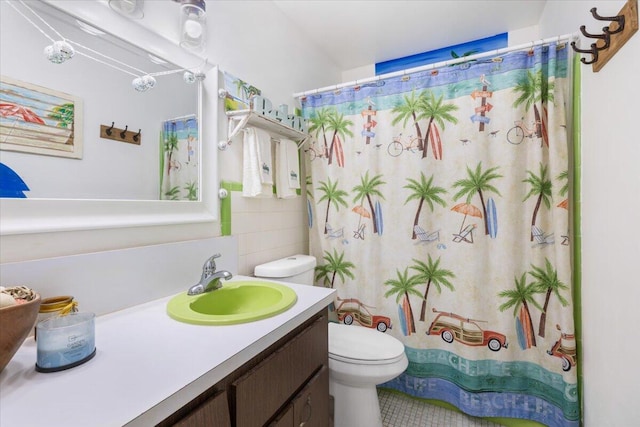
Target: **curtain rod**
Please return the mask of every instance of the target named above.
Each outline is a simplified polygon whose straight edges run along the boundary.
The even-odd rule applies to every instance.
[[[401,70],[363,79],[360,79],[349,82],[306,91],[292,94],[294,98],[297,98],[309,95],[322,93],[336,90],[351,86],[355,86],[380,80],[433,69],[447,66],[482,58],[520,50],[554,42],[574,40],[578,38],[577,33],[572,33],[522,44],[498,49],[482,53],[439,62]]]

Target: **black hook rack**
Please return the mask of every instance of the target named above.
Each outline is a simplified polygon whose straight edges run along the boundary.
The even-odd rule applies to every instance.
[[[591,44],[589,49],[579,49],[573,41],[571,45],[575,52],[591,55],[591,59],[581,58],[582,64],[592,64],[592,68],[594,72],[599,71],[615,54],[638,29],[638,0],[629,0],[616,16],[602,16],[598,14],[596,6],[589,10],[596,21],[610,21],[609,25],[602,28],[602,34],[592,34],[587,32],[585,24],[580,27],[580,31],[584,37],[597,40]]]
[[[141,129],[138,130],[138,132],[128,130],[128,125],[125,125],[125,129],[121,129],[114,127],[116,122],[112,122],[111,126],[103,125],[100,126],[100,138],[115,140],[121,142],[125,142],[137,145],[141,145]]]

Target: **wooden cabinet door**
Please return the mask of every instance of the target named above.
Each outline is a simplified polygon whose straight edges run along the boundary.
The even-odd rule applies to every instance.
[[[293,405],[289,405],[282,414],[277,417],[268,427],[292,427],[294,424],[294,410]]]
[[[201,427],[205,426],[226,427],[231,427],[230,417],[226,391],[222,391],[207,400],[176,423],[173,425],[179,427]]]
[[[327,366],[323,366],[296,397],[293,402],[293,426],[298,427],[325,427],[329,426],[329,374]]]
[[[250,427],[261,426],[268,422],[280,408],[288,402],[320,366],[328,365],[328,326],[326,317],[320,317],[282,347],[269,356],[253,369],[237,380],[233,382],[231,388],[235,411],[235,421],[237,427]]]

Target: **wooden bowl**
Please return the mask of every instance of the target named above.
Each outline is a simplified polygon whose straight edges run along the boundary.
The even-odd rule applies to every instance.
[[[8,307],[0,308],[0,373],[4,369],[32,330],[36,322],[41,300],[40,295],[36,294],[36,298],[28,302]]]

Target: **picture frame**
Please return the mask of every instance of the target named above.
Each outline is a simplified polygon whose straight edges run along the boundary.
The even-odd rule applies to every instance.
[[[79,97],[5,76],[0,76],[0,150],[29,153],[43,155],[78,159],[82,159],[83,153],[83,106],[82,101]]]

